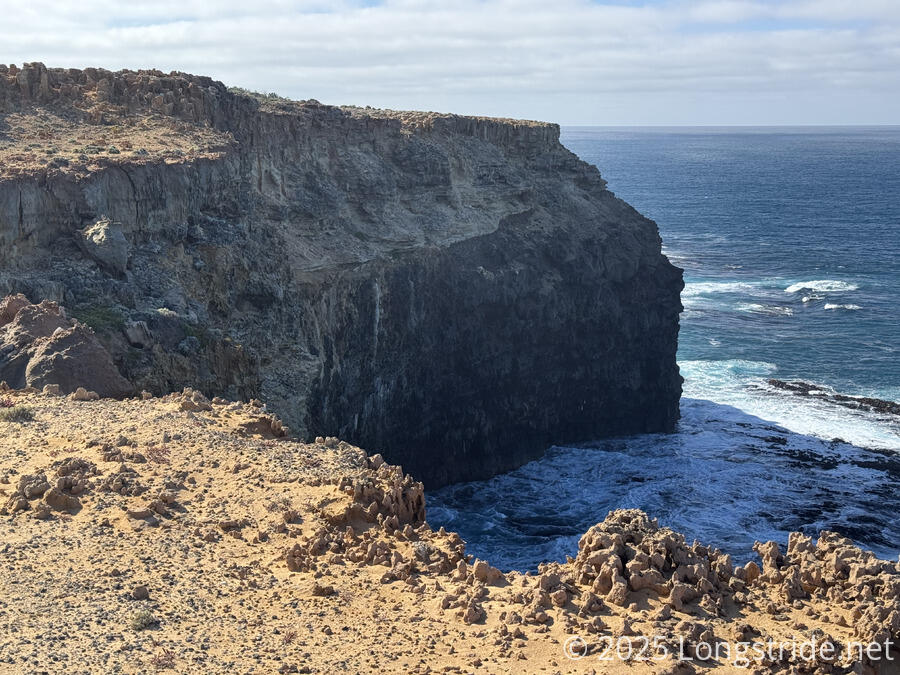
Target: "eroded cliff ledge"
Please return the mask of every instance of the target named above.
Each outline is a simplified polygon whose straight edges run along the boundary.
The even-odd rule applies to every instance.
[[[0,293],[22,292],[33,302],[53,299],[94,329],[134,388],[162,393],[190,385],[211,395],[263,399],[301,435],[335,434],[384,455],[430,485],[489,476],[537,457],[550,443],[577,442],[607,435],[670,430],[677,419],[681,382],[675,361],[682,273],[661,254],[657,227],[607,190],[598,171],[561,146],[556,124],[326,106],[233,92],[211,79],[178,73],[47,69],[39,63],[0,69]]]

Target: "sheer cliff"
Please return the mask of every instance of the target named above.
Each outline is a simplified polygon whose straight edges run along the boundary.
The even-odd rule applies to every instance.
[[[485,477],[533,459],[552,443],[587,441],[601,436],[671,430],[677,419],[681,382],[675,360],[682,275],[662,254],[657,226],[609,192],[598,171],[561,146],[556,124],[336,107],[230,91],[212,79],[177,73],[47,69],[41,63],[0,69],[0,291],[65,304],[73,316],[92,327],[134,389],[162,393],[187,386],[234,398],[261,398],[301,436],[336,435],[383,455],[429,485]],[[25,372],[9,372],[7,379],[27,379]]]

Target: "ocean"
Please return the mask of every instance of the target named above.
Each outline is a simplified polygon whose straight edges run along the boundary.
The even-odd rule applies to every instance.
[[[543,458],[488,481],[453,485],[428,494],[428,522],[460,532],[471,553],[505,569],[534,570],[540,562],[575,556],[580,535],[614,508],[642,508],[666,526],[731,553],[738,560],[751,559],[753,541],[774,539],[784,544],[790,530],[815,535],[822,529],[837,530],[881,556],[896,559],[900,545],[900,416],[840,406],[822,395],[799,396],[768,384],[769,379],[811,382],[820,392],[900,400],[900,128],[572,128],[563,128],[562,143],[586,161],[598,166],[612,191],[658,223],[667,256],[686,271],[678,359],[685,381],[678,432],[589,442],[577,447],[551,447]]]

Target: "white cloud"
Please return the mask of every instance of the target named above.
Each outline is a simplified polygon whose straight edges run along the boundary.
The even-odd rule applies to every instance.
[[[366,2],[311,0],[127,3],[99,0],[67,3],[33,0],[3,10],[0,38],[3,58],[16,62],[39,60],[53,66],[153,67],[209,74],[230,84],[333,103],[352,103],[552,119],[566,123],[876,123],[900,120],[900,4],[894,0],[717,0],[606,4],[590,0],[457,0],[388,0],[370,7]]]

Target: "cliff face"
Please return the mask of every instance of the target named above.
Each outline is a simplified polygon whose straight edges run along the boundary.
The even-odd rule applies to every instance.
[[[577,442],[607,435],[670,430],[676,422],[681,383],[675,360],[682,274],[661,253],[657,227],[607,190],[599,172],[560,145],[555,124],[344,108],[232,93],[210,79],[178,74],[53,70],[32,63],[21,69],[0,67],[0,290],[65,303],[76,317],[93,326],[128,380],[158,393],[191,385],[211,395],[264,398],[300,435],[333,434],[380,452],[429,485],[488,476],[536,458],[550,443]]]

